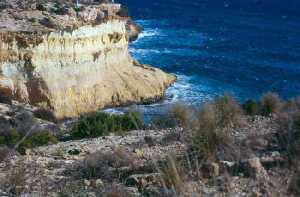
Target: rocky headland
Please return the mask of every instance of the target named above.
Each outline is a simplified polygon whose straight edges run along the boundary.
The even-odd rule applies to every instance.
[[[75,117],[80,114],[97,110],[106,106],[115,106],[135,102],[151,102],[163,97],[165,89],[174,82],[175,77],[155,68],[138,63],[128,54],[128,41],[136,39],[141,28],[133,24],[120,4],[114,4],[107,1],[80,1],[80,6],[71,1],[57,1],[29,0],[25,1],[13,0],[1,4],[0,19],[0,94],[8,98],[52,110],[57,118]]]

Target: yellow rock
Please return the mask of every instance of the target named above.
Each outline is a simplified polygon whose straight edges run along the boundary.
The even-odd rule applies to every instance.
[[[82,26],[75,30],[71,31],[58,31],[40,35],[32,34],[5,32],[0,32],[0,94],[4,94],[13,99],[39,106],[43,106],[52,110],[58,118],[71,117],[75,117],[82,113],[95,111],[106,106],[114,106],[134,102],[143,102],[161,98],[164,94],[165,89],[174,82],[175,77],[155,68],[137,63],[129,54],[128,49],[128,39],[126,35],[126,20],[118,19],[111,19],[104,23],[94,26],[90,25]]]
[[[143,157],[144,155],[144,154],[143,150],[139,149],[135,149],[135,153],[136,153],[138,157]]]

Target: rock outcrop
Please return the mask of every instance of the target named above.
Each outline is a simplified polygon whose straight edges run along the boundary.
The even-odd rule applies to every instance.
[[[75,117],[82,113],[93,111],[106,106],[112,106],[126,104],[132,102],[148,102],[161,98],[164,94],[164,90],[175,80],[174,76],[167,74],[160,70],[149,66],[140,64],[130,57],[128,50],[129,35],[127,31],[129,18],[118,15],[121,8],[119,4],[89,4],[79,7],[74,6],[71,2],[66,1],[62,4],[58,4],[51,1],[45,3],[38,1],[22,3],[16,0],[10,1],[0,14],[0,94],[6,97],[52,110],[58,118]]]

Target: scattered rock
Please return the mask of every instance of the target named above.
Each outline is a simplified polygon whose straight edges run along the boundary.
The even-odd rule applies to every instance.
[[[152,174],[147,174],[133,175],[129,176],[126,180],[126,185],[129,186],[134,186],[140,188],[138,189],[142,189],[149,185],[158,185],[160,181],[160,176],[162,176],[158,173],[150,173]]]

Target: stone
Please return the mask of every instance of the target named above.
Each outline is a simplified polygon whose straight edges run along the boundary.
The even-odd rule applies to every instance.
[[[144,155],[144,154],[143,150],[139,149],[135,149],[134,151],[138,157],[143,157]]]
[[[90,186],[94,188],[100,188],[104,187],[104,184],[102,180],[101,179],[97,179],[95,180],[90,180]]]
[[[95,183],[96,183],[96,187],[103,187],[104,185],[103,181],[101,179],[97,179]]]
[[[212,173],[213,177],[215,177],[219,176],[220,172],[220,168],[218,164],[213,162],[211,165],[212,169]]]
[[[83,20],[86,22],[93,20],[96,20],[97,16],[98,16],[99,10],[95,8],[86,8],[88,9],[78,13],[78,16]]]
[[[160,179],[160,174],[158,173],[149,173],[151,174],[146,174],[132,175],[127,178],[125,182],[126,185],[129,186],[135,186],[141,189],[144,188],[149,185],[158,184]]]
[[[84,181],[84,185],[88,187],[92,184],[91,183],[90,181],[85,179]]]

